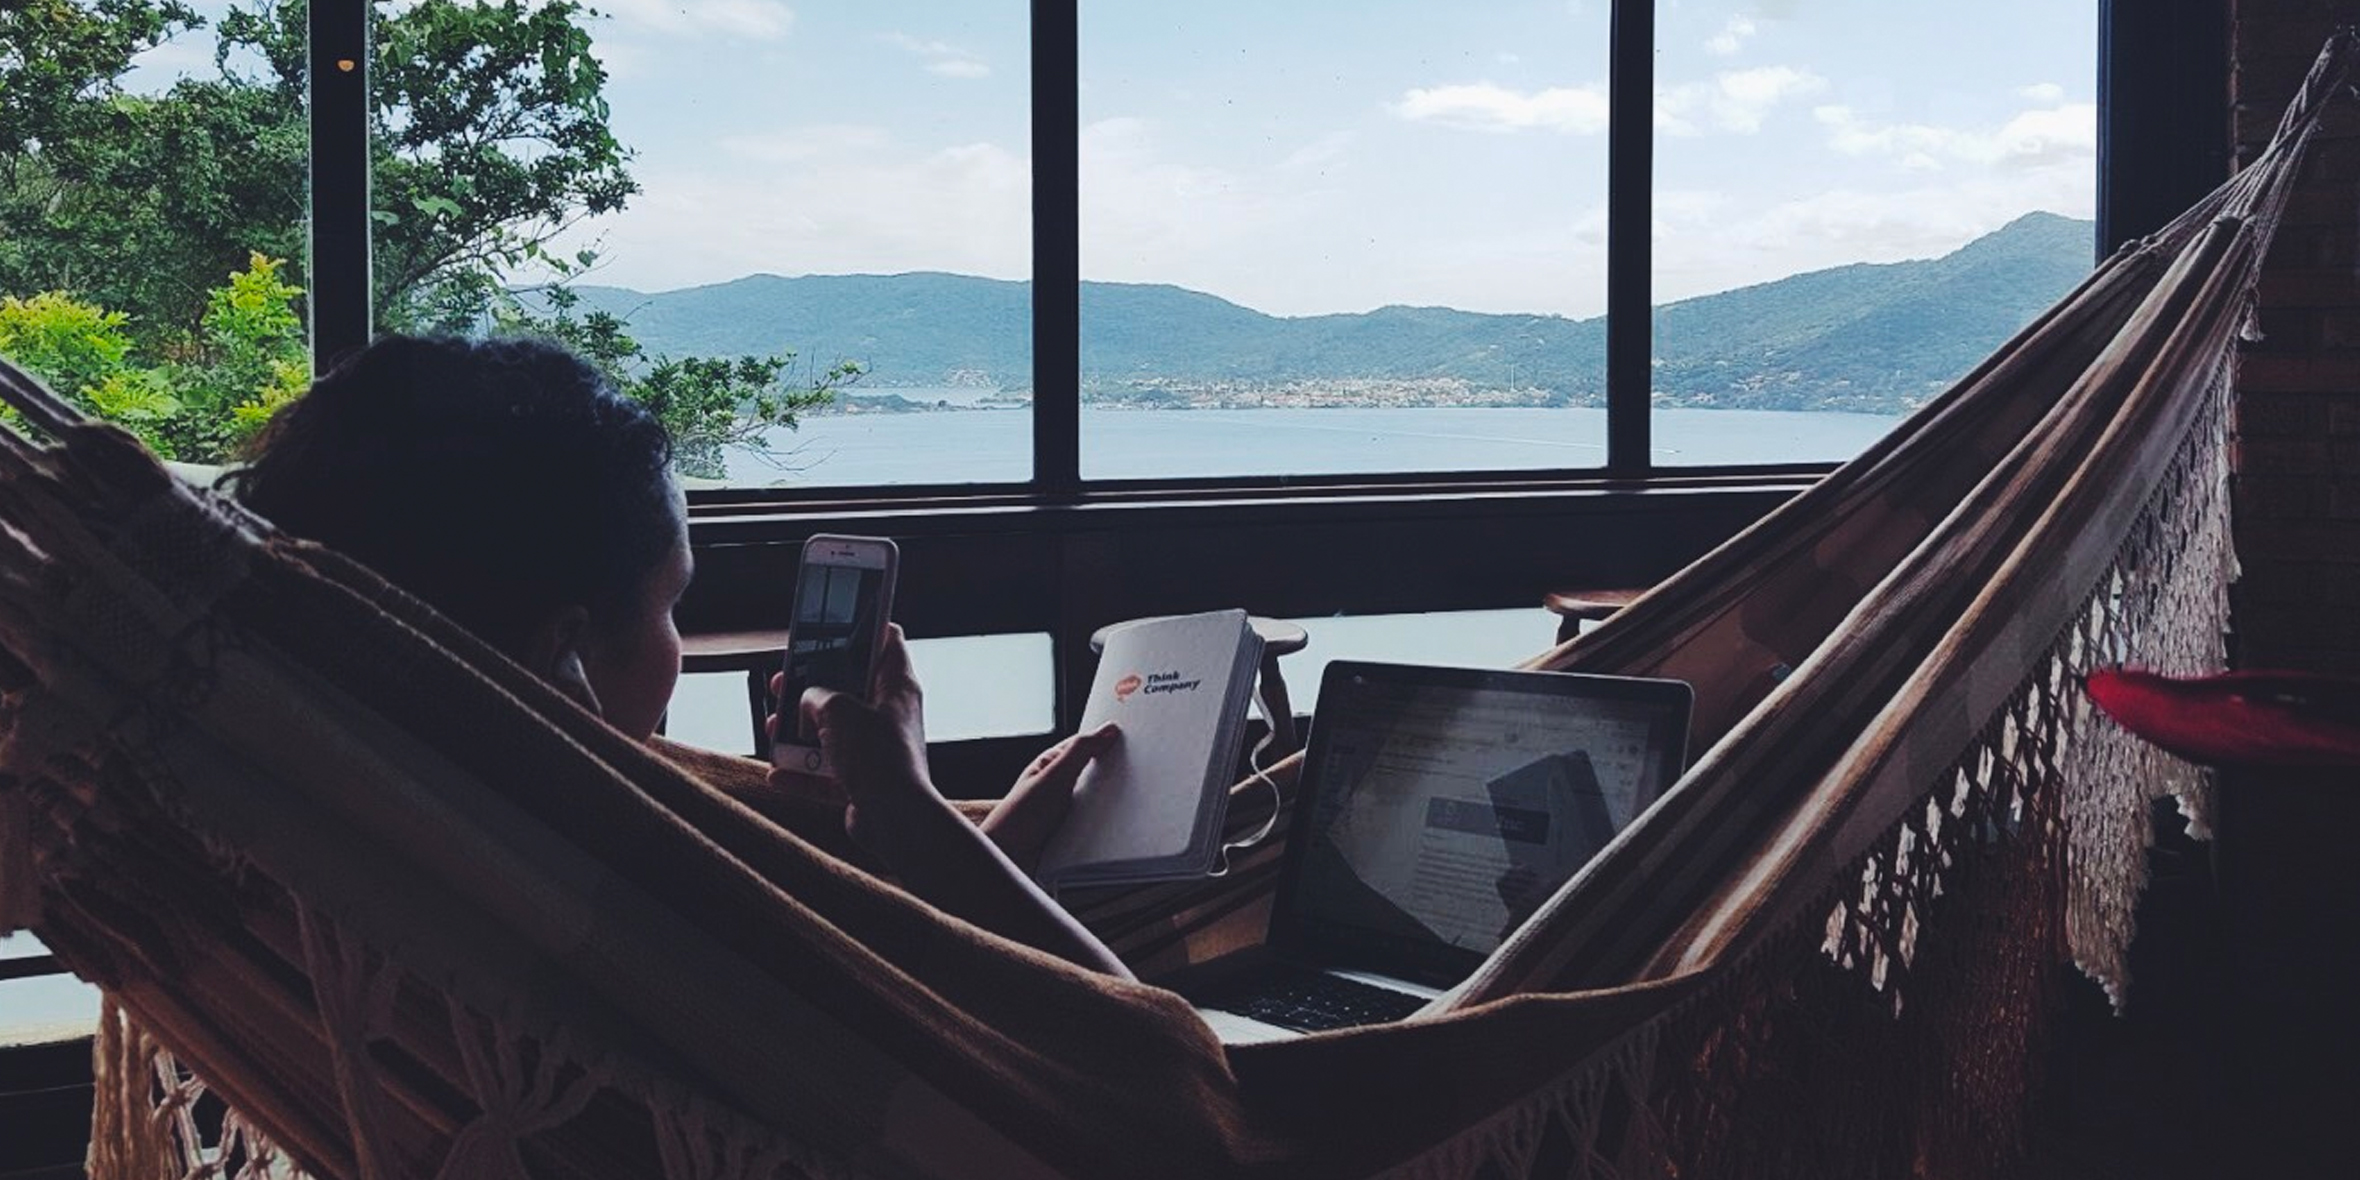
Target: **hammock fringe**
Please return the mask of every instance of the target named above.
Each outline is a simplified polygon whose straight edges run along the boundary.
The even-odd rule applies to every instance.
[[[2228,421],[2237,347],[2255,331],[2250,291],[2320,114],[2347,89],[2354,39],[2332,40],[2273,143],[2249,169],[2165,229],[2129,247],[1893,435],[1536,667],[1681,677],[1696,684],[1701,754],[1682,781],[1543,907],[1440,1011],[1394,1025],[1225,1050],[1176,995],[1090,975],[947,917],[843,861],[836,815],[768,788],[754,764],[630,742],[394,587],[172,477],[136,446],[0,362],[0,396],[42,440],[0,433],[0,931],[30,927],[77,973],[104,985],[90,1173],[100,1177],[662,1176],[669,1180],[890,1177],[1768,1177],[2005,1176],[2020,1171],[2069,961],[2121,1004],[2154,802],[2170,798],[2201,836],[2213,806],[2207,776],[2128,738],[2083,698],[2080,678],[2102,663],[2202,674],[2226,663]],[[1165,970],[1256,939],[1276,872],[1267,846],[1215,880],[1088,896],[1083,917],[1136,963]],[[1271,815],[1266,789],[1242,784],[1232,823],[1245,832]]]

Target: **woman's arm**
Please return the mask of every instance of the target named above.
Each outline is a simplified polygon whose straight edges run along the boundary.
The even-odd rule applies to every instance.
[[[1133,977],[1117,956],[1041,890],[983,831],[944,799],[932,784],[927,767],[922,722],[922,693],[911,671],[900,628],[895,625],[878,652],[872,703],[823,688],[808,689],[799,704],[827,754],[846,799],[844,826],[852,840],[878,858],[914,894],[968,921],[1082,966],[1123,978]]]

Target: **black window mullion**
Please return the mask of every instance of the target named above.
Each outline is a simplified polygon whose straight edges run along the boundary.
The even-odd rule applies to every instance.
[[[1079,493],[1079,419],[1078,62],[1078,0],[1035,0],[1031,7],[1031,129],[1032,177],[1033,449],[1034,491],[1048,499],[1071,499]]]
[[[1072,503],[1080,497],[1079,330],[1079,197],[1078,0],[1034,0],[1031,6],[1032,302],[1033,326],[1033,495],[1046,503]],[[1052,706],[1061,730],[1076,725],[1095,659],[1088,646],[1089,613],[1072,598],[1075,578],[1058,578],[1058,624],[1052,631],[1054,674]]]
[[[2227,43],[2230,23],[2227,0],[2098,0],[2098,141],[2096,258],[2101,261],[2126,242],[2162,228],[2235,171],[2229,156],[2231,138]]]
[[[370,225],[368,0],[314,0],[309,9],[310,263],[307,275],[311,318],[313,367],[316,374],[367,343],[372,332]]]
[[[1610,37],[1607,292],[1607,470],[1616,476],[1644,476],[1651,466],[1651,224],[1654,63],[1654,0],[1617,0],[1612,6]]]

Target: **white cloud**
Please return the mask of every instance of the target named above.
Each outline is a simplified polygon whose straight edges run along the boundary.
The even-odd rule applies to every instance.
[[[598,0],[597,10],[619,21],[674,35],[721,34],[759,40],[776,40],[787,36],[795,21],[792,9],[776,0]]]
[[[684,166],[644,160],[634,169],[645,190],[624,211],[580,228],[563,246],[598,243],[605,260],[595,280],[652,291],[719,281],[751,273],[881,273],[930,269],[1020,279],[1030,271],[1030,161],[992,142],[976,142],[929,149],[905,143],[874,127],[829,125],[788,129],[772,136],[726,138],[714,159],[683,152]]]
[[[1786,67],[1764,67],[1755,69],[1722,74],[1715,81],[1721,94],[1732,101],[1751,107],[1766,106],[1792,95],[1816,91],[1825,88],[1825,80],[1810,72]]]
[[[1555,87],[1529,92],[1509,90],[1489,82],[1411,89],[1390,110],[1403,119],[1490,131],[1542,129],[1575,134],[1596,134],[1607,128],[1608,99],[1603,86]]]
[[[2019,96],[2031,102],[2049,104],[2061,103],[2066,94],[2064,87],[2054,83],[2039,83],[2021,88],[2018,92]]]
[[[183,34],[160,43],[135,56],[123,81],[128,91],[139,94],[160,93],[184,78],[213,76],[213,42],[203,34]],[[233,59],[232,68],[238,70],[249,63]]]
[[[897,32],[883,35],[883,40],[913,54],[932,57],[967,56],[966,51],[950,43],[938,40],[924,40],[905,33]]]
[[[1367,296],[1368,275],[1339,272],[1340,261],[1367,256],[1369,226],[1347,217],[1354,200],[1341,175],[1349,166],[1352,137],[1343,133],[1324,134],[1264,162],[1213,165],[1169,142],[1160,123],[1136,118],[1110,118],[1083,126],[1080,139],[1081,247],[1084,274],[1091,279],[1174,284],[1221,295],[1258,309],[1284,314],[1332,310]]]
[[[1336,131],[1323,135],[1296,149],[1280,160],[1276,166],[1278,172],[1291,174],[1324,176],[1341,171],[1349,164],[1349,150],[1356,137],[1351,131]]]
[[[1782,150],[1792,162],[1776,165],[1768,154],[1756,166],[1769,169],[1758,182],[1747,169],[1712,169],[1722,180],[1689,184],[1687,192],[1659,189],[1654,209],[1654,293],[1659,302],[1682,299],[1836,266],[1942,256],[2030,211],[2043,210],[2083,219],[2095,215],[2095,111],[2089,103],[2031,104],[1981,125],[1949,126],[1881,121],[1853,107],[1823,104],[1811,112],[1826,155],[1803,159],[1802,143]],[[1759,140],[1731,149],[1771,153],[1772,145]]]
[[[1758,28],[1754,21],[1742,14],[1731,17],[1717,34],[1707,40],[1705,48],[1710,55],[1724,57],[1734,56],[1742,49],[1744,42],[1756,34]]]
[[[594,40],[591,49],[592,55],[604,69],[610,81],[629,80],[645,76],[650,72],[653,56],[644,45],[610,37],[599,37]]]
[[[1967,179],[1945,178],[1906,188],[1839,187],[1746,212],[1733,200],[1700,191],[1669,202],[1659,192],[1653,236],[1655,298],[1662,303],[1851,263],[1882,263],[1944,255],[2034,209],[2083,218],[2093,216],[2094,196],[2088,169],[2054,168],[2021,172],[1993,171]]]
[[[1661,133],[1684,136],[1701,134],[1706,125],[1721,131],[1749,134],[1759,131],[1770,112],[1787,100],[1826,90],[1827,80],[1812,72],[1784,66],[1771,66],[1719,74],[1710,81],[1658,88],[1653,122]]]
[[[1922,169],[1947,163],[2014,168],[2033,168],[2094,158],[2096,147],[2096,116],[2094,104],[2072,103],[2021,111],[1996,128],[1981,129],[1945,127],[1923,124],[1878,124],[1865,119],[1848,107],[1831,105],[1817,108],[1813,116],[1827,129],[1829,146],[1842,154],[1857,156],[1891,156],[1906,167]]]
[[[927,72],[941,76],[965,79],[983,78],[990,75],[991,69],[978,55],[960,46],[937,40],[925,40],[897,32],[885,35],[884,40],[910,54],[926,60],[924,68]]]
[[[759,135],[724,136],[716,142],[723,153],[733,158],[760,163],[800,163],[828,158],[844,157],[859,153],[875,153],[891,145],[891,134],[881,127],[852,124],[815,124]]]
[[[1652,194],[1652,237],[1659,242],[1693,227],[1709,225],[1723,217],[1735,202],[1729,194],[1706,190],[1659,189]]]
[[[1231,169],[1172,158],[1151,121],[1128,117],[1099,120],[1082,128],[1080,142],[1083,248],[1094,269],[1113,263],[1111,273],[1134,273],[1125,261],[1138,260],[1150,272],[1191,256],[1217,250],[1247,227],[1269,223],[1300,186],[1274,185]],[[1315,161],[1323,146],[1315,144],[1296,153],[1301,164]]]

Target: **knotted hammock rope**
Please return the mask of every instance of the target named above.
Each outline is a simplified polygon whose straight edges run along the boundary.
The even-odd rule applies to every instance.
[[[1433,1012],[1394,1025],[1225,1049],[1174,994],[1093,976],[950,918],[846,861],[835,815],[765,787],[758,766],[673,746],[639,747],[374,575],[172,478],[122,432],[88,422],[4,363],[0,391],[25,428],[0,437],[0,929],[30,928],[106,995],[90,1170],[100,1177],[413,1177],[1536,1177],[2009,1175],[2024,1146],[2050,1016],[2078,969],[2121,999],[2153,801],[2169,797],[2199,830],[2211,812],[2203,776],[2124,737],[2082,698],[2079,676],[2107,663],[2192,673],[2220,668],[2233,563],[2227,529],[2227,413],[2252,287],[2305,145],[2352,58],[2339,36],[2259,161],[2172,226],[2130,247],[1893,435],[1537,667],[1686,678],[1698,692],[1694,767]],[[1219,879],[1085,896],[1083,917],[1148,976],[1257,939],[1276,855],[1255,847]],[[1268,790],[1246,786],[1231,810],[1241,833],[1273,817]]]

